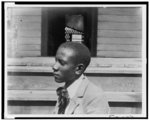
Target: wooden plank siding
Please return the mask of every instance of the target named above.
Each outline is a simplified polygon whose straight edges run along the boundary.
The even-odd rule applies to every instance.
[[[41,8],[39,7],[29,8],[31,7],[12,7],[11,10],[10,28],[7,30],[10,30],[8,34],[8,41],[9,44],[8,49],[8,53],[9,57],[32,57],[30,56],[34,57],[41,56],[41,15]],[[11,33],[13,34],[13,38],[11,37],[9,37],[11,34]],[[12,51],[11,52],[11,48],[16,48]],[[15,43],[15,44],[12,43],[16,42]]]
[[[143,55],[141,55],[142,47],[142,19],[141,8],[131,8],[121,7],[123,8],[117,7],[107,7],[105,8],[98,8],[98,28],[97,33],[98,31],[97,37],[98,35],[97,42],[97,56],[99,57],[126,58],[139,58]]]
[[[99,14],[104,15],[119,15],[123,16],[121,15],[134,16],[132,15],[136,16],[141,15],[142,11],[142,9],[137,7],[109,7],[103,8],[105,7],[100,7],[98,11],[99,11]]]
[[[121,58],[117,59],[118,58],[91,58],[91,62],[89,66],[86,70],[87,73],[114,73],[131,74],[141,74],[142,72],[142,63],[141,59],[135,58],[136,59],[124,58],[126,59]],[[9,68],[7,68],[9,72],[42,72],[46,73],[48,72],[52,72],[52,67],[55,62],[55,59],[51,57],[28,57],[24,58],[14,58],[8,59],[7,63],[8,67]]]
[[[56,60],[54,58],[46,57],[27,57],[25,58],[13,58],[8,60],[7,63],[8,67],[7,68],[8,73],[7,80],[7,93],[8,107],[7,107],[9,114],[51,114],[54,108],[56,101],[57,97],[55,92],[56,88],[63,85],[55,82],[52,73],[52,66]],[[85,73],[88,78],[93,83],[99,87],[102,87],[105,93],[108,98],[111,110],[111,114],[141,114],[142,108],[141,103],[142,105],[142,70],[141,59],[133,59],[127,58],[123,59],[113,58],[92,58],[91,62]],[[40,111],[35,109],[41,109]]]
[[[8,74],[8,89],[7,93],[8,107],[10,113],[13,114],[19,113],[23,111],[24,113],[25,114],[30,112],[32,114],[40,114],[41,111],[38,110],[34,112],[31,111],[35,109],[34,106],[41,107],[43,111],[42,112],[46,114],[51,114],[57,100],[56,91],[55,91],[58,86],[62,86],[62,83],[61,85],[55,82],[52,76],[40,76],[39,76],[38,72],[37,75],[33,76],[32,75],[28,76],[28,75],[24,76],[18,75],[13,76],[13,75],[9,76]],[[141,108],[143,107],[133,106],[136,104],[140,104],[141,106],[142,101],[142,97],[141,88],[142,84],[140,83],[142,82],[141,77],[130,77],[126,76],[118,77],[108,77],[107,75],[103,76],[99,75],[99,76],[88,76],[89,79],[95,84],[99,87],[100,85],[104,90],[106,96],[107,96],[109,103],[111,111],[110,113],[113,114],[141,114]],[[22,109],[23,105],[26,109]],[[14,109],[15,106],[19,108]],[[113,103],[118,103],[114,105]],[[36,105],[33,104],[35,103]]]
[[[55,89],[54,91],[48,90],[12,90],[14,91],[10,90],[6,93],[8,93],[8,100],[12,100],[29,101],[37,101],[35,100],[42,101],[54,101],[56,102],[58,97],[57,96]],[[142,94],[138,92],[131,92],[133,93],[127,92],[114,92],[110,91],[112,92],[104,92],[104,93],[107,97],[109,102],[119,102],[117,103],[122,102],[141,102],[142,100],[141,101]]]
[[[93,75],[93,76],[86,73],[85,73],[88,77],[90,81],[96,85],[103,88],[104,91],[112,92],[110,91],[117,92],[142,92],[142,86],[141,77],[126,77],[126,74],[123,78],[123,76],[118,77],[113,76],[113,74],[112,73],[112,77],[107,76],[107,74],[105,75],[100,74],[96,76]],[[51,75],[39,75],[40,76],[33,75],[28,76],[28,74],[24,75],[18,74],[19,75],[8,75],[7,80],[8,78],[8,86],[7,84],[8,90],[21,90],[19,91],[28,90],[39,90],[44,91],[48,90],[55,91],[58,86],[62,85],[64,84],[59,84],[55,82],[53,76]],[[38,75],[38,73],[36,74]]]

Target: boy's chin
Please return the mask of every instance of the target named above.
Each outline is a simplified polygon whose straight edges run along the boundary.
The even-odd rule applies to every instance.
[[[59,79],[55,78],[55,82],[60,83],[64,82],[63,81]]]

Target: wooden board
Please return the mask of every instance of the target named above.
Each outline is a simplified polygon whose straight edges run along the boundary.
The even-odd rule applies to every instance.
[[[20,114],[18,115],[23,114],[40,114],[38,115],[44,114],[48,114],[48,115],[52,114],[52,113],[54,110],[54,106],[9,106],[7,107],[8,113],[9,114]],[[17,115],[16,117],[18,117]]]
[[[40,39],[41,35],[41,30],[20,30],[22,31],[18,31],[18,37],[39,37]]]
[[[142,43],[142,39],[136,38],[113,38],[109,37],[111,38],[108,38],[104,37],[106,38],[102,37],[98,37],[97,42],[98,46],[100,44],[112,44],[110,45],[117,44],[130,45],[130,44],[133,45],[131,44],[136,45],[140,45],[141,47]]]
[[[135,58],[133,59],[132,57],[131,59],[127,58],[92,58],[89,66],[86,71],[86,73],[114,73],[137,74],[141,74],[142,72],[142,60],[138,58],[137,59]],[[8,64],[7,71],[10,72],[49,72],[49,73],[53,72],[52,67],[53,66],[55,62],[55,58],[49,57],[25,57],[23,58],[11,58],[7,59],[7,66]],[[144,60],[143,60],[143,61],[147,62]]]
[[[55,62],[55,58],[53,57],[25,57],[23,58],[7,58],[7,65],[10,66],[36,66],[34,65],[39,66],[50,66],[50,65],[52,66]],[[140,66],[142,63],[142,59],[140,58],[106,58],[92,57],[91,59],[90,66],[93,66],[98,67],[98,65],[104,66],[107,65],[111,65],[113,68],[113,64],[116,68],[118,64],[123,66],[126,65],[134,64],[136,68],[137,67],[142,67]]]
[[[98,33],[98,37],[110,37],[114,38],[112,37],[117,38],[119,37],[120,39],[121,37],[124,38],[136,38],[141,39],[142,37],[142,32],[140,31],[124,31],[118,30],[120,31],[116,30],[99,30]]]
[[[36,30],[34,31],[41,30],[41,22],[20,22],[16,24],[20,24],[18,26],[18,30],[22,31],[23,30],[30,30],[28,31],[32,30]]]
[[[89,80],[97,86],[102,88],[104,91],[108,91],[129,92],[142,92],[142,77],[135,77],[123,76],[123,75],[119,77],[118,75],[114,76],[116,75],[107,76],[109,75],[101,76],[103,75],[91,76],[93,75],[87,76]],[[14,89],[21,90],[41,90],[53,90],[55,91],[59,86],[63,86],[64,84],[65,83],[58,84],[60,83],[56,83],[53,76],[44,76],[40,75],[39,77],[38,73],[36,77],[36,75],[32,75],[28,76],[29,75],[24,76],[18,75],[13,76],[8,75],[7,78],[7,89],[12,90],[16,90]]]
[[[18,50],[23,51],[41,51],[41,45],[37,44],[31,45],[27,44],[29,45],[19,45]]]
[[[130,64],[132,65],[128,65],[125,67],[121,67],[125,65],[120,65],[120,68],[118,64],[118,67],[111,67],[111,65],[104,65],[97,67],[88,67],[85,72],[86,73],[93,73],[98,74],[102,73],[109,74],[113,73],[114,75],[114,73],[117,74],[141,74],[142,72],[142,71],[141,67],[135,67],[137,66]],[[36,67],[32,66],[34,67],[26,66],[27,67],[19,66],[11,66],[7,68],[7,71],[10,72],[42,72],[42,73],[46,72],[51,73],[53,72],[52,67],[40,67],[36,66],[38,67],[34,66]],[[114,55],[115,58],[118,55]]]
[[[35,8],[31,7],[14,7],[16,8],[12,8],[12,14],[15,15],[22,15],[20,16],[25,15],[41,15],[41,7],[33,7]]]
[[[50,113],[51,114],[52,114],[54,110],[55,106],[9,106],[7,107],[8,111],[8,114],[27,114],[27,116],[29,116],[28,114],[40,114],[38,115],[39,117],[42,113],[44,116],[44,114],[48,116],[49,117],[51,117]],[[117,115],[122,114],[128,115],[135,114],[141,114],[142,110],[141,107],[128,107],[128,106],[126,107],[122,106],[124,107],[117,106],[113,107],[110,105],[111,106],[110,109],[111,109],[110,114],[110,119],[112,116],[112,118]],[[116,115],[111,115],[114,114]],[[119,102],[118,104],[120,104]],[[37,115],[36,116],[37,118]]]
[[[22,57],[28,57],[41,56],[41,52],[39,51],[19,51],[21,52],[17,52],[17,56]]]
[[[113,22],[120,23],[126,23],[124,22],[129,23],[134,23],[132,24],[142,22],[142,16],[127,16],[123,14],[119,16],[117,15],[99,15],[98,18],[98,22],[111,22],[115,23]]]
[[[116,15],[125,16],[123,15],[132,16],[138,16],[142,14],[142,8],[138,7],[110,7],[102,8],[102,7],[98,9],[98,14],[103,15]]]
[[[55,62],[55,58],[53,57],[26,57],[22,58],[8,58],[7,60],[7,64],[11,66],[16,66],[14,65],[19,66],[19,65],[22,66],[26,66],[24,65],[29,66],[49,66],[54,64]]]
[[[55,101],[57,100],[57,96],[55,91],[35,90],[8,90],[7,93],[7,100],[20,100],[20,101],[22,100],[26,101],[31,100],[36,100],[43,101],[41,100],[45,101],[43,100],[47,101],[45,100]],[[141,93],[137,92],[136,93],[134,92],[105,92],[105,94],[107,97],[109,102],[141,102],[142,100]]]
[[[25,45],[29,44],[30,45],[35,45],[33,44],[37,45],[35,44],[41,44],[41,39],[39,37],[35,37],[27,38],[29,37],[24,37],[22,38],[18,38],[19,42],[18,40],[18,44],[24,44]]]
[[[117,106],[119,107],[111,107],[111,114],[115,114],[111,116],[114,117],[116,116],[117,113],[117,115],[122,114],[127,114],[129,116],[133,114],[137,115],[135,114],[141,114],[142,112],[142,111],[141,107],[128,107],[130,106],[125,107],[121,107]],[[120,115],[120,117],[121,117],[121,116]],[[125,115],[125,117],[126,117],[126,116]]]
[[[107,76],[108,75],[104,76],[95,76],[97,77],[90,75],[92,76],[88,76],[88,78],[91,82],[97,86],[102,88],[105,92],[109,91],[110,92],[142,92],[142,81],[145,81],[141,79],[143,78],[141,77],[125,77],[121,76],[123,77]]]
[[[97,45],[97,50],[100,51],[116,51],[131,52],[141,52],[142,48],[142,46],[140,45],[131,45],[133,44],[128,45],[118,44],[114,45],[110,44],[101,44]]]
[[[13,16],[12,20],[13,18],[13,21],[18,22],[41,22],[41,15],[32,15],[34,16],[28,15],[21,15],[17,16]]]
[[[65,84],[61,83],[63,84],[56,83],[53,76],[21,76],[17,75],[19,76],[7,76],[7,89],[12,90],[33,90],[31,89],[36,90],[51,90],[55,91],[59,86],[63,86]]]
[[[141,58],[142,57],[142,53],[140,52],[132,52],[118,51],[97,51],[97,56],[100,57],[107,57],[105,58],[109,57],[107,58],[111,57],[114,58],[112,57],[117,58]]]
[[[117,22],[119,23],[110,22],[104,21],[106,22],[99,22],[98,25],[98,29],[103,30],[113,30],[128,31],[141,31],[142,29],[142,22],[136,23],[121,23]]]

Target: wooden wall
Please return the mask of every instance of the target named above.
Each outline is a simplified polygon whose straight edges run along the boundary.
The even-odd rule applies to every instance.
[[[98,11],[98,33],[97,44],[97,56],[102,57],[111,57],[130,58],[136,58],[141,57],[142,41],[142,12],[141,8],[134,8],[120,7],[122,8],[117,7],[113,8],[114,7],[108,7],[104,8],[99,8]]]
[[[54,62],[54,58],[50,58],[27,58],[13,59],[9,59],[8,64],[7,89],[7,93],[6,98],[7,96],[8,104],[7,108],[9,114],[51,114],[54,108],[56,101],[57,97],[55,91],[58,86],[62,86],[64,84],[59,84],[54,81],[52,74],[52,70],[51,66],[52,66]],[[109,58],[105,59],[99,58],[92,58],[91,64],[87,69],[85,73],[90,80],[95,84],[102,87],[105,93],[108,98],[111,109],[111,114],[141,114],[142,110],[142,78],[141,71],[142,73],[141,64],[141,59],[115,59]]]
[[[141,57],[142,43],[142,12],[141,8],[131,7],[133,8],[121,7],[114,7],[116,8],[109,7],[105,7],[107,8],[100,7],[102,8],[98,8],[98,12],[97,43],[97,56],[100,57],[106,57],[132,58],[136,58]],[[41,8],[22,8],[14,8],[10,7],[12,8],[8,8],[8,29],[7,33],[8,37],[8,56],[11,57],[16,57],[41,56],[41,29],[42,22],[41,19],[42,15]]]
[[[41,8],[23,7],[11,7],[7,9],[7,16],[8,14],[7,21],[7,42],[8,54],[7,52],[8,57],[28,57],[33,56],[31,57],[37,56],[41,56]]]

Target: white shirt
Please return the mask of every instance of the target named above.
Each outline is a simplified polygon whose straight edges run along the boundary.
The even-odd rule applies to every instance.
[[[75,81],[73,81],[75,82],[71,84],[67,89],[70,99],[71,97],[72,99],[75,95],[78,89],[78,88],[80,85],[84,76],[83,74]],[[69,106],[67,106],[65,112],[67,112]],[[68,103],[68,105],[69,105],[69,104]]]

